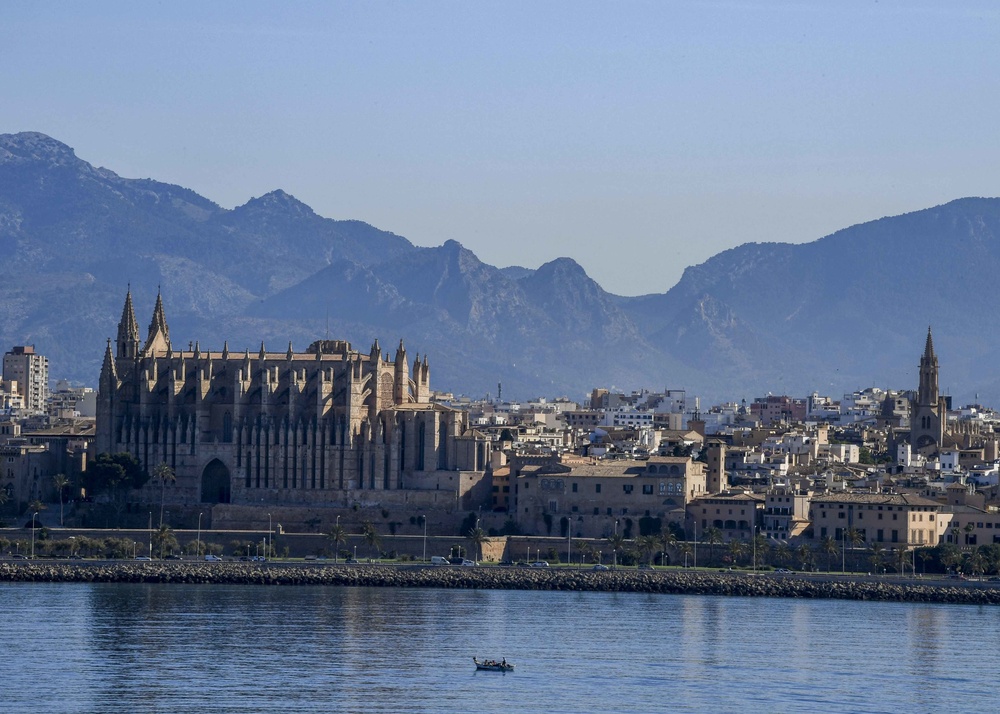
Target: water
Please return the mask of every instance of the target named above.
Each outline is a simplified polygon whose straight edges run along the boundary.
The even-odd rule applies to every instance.
[[[290,712],[657,712],[912,712],[994,710],[995,653],[1000,651],[1000,608],[909,604],[628,594],[249,586],[2,583],[0,591],[4,663],[3,711],[18,712]],[[474,672],[471,656],[507,658],[518,666],[513,674]]]

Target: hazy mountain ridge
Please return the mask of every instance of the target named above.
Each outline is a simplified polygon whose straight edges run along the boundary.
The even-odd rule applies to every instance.
[[[808,244],[762,243],[740,245],[686,269],[678,284],[665,293],[623,298],[607,293],[571,258],[558,258],[536,269],[489,266],[455,240],[428,249],[359,221],[327,219],[280,189],[228,210],[186,188],[146,179],[128,179],[79,159],[68,146],[38,133],[0,135],[0,244],[5,256],[0,272],[0,339],[6,345],[33,343],[51,359],[53,374],[95,384],[106,337],[114,335],[127,282],[131,282],[139,320],[145,328],[158,285],[162,287],[172,336],[180,347],[195,339],[205,348],[219,349],[227,339],[231,350],[284,349],[290,339],[298,350],[318,337],[344,338],[365,352],[376,337],[389,352],[402,337],[410,355],[429,354],[435,387],[480,395],[503,382],[505,395],[566,394],[577,397],[594,386],[684,388],[712,399],[750,397],[769,392],[842,391],[870,384],[912,388],[926,325],[934,325],[944,388],[1000,400],[1000,380],[995,375],[1000,336],[993,311],[980,304],[1000,266],[1000,199],[970,198],[908,214],[852,226]]]

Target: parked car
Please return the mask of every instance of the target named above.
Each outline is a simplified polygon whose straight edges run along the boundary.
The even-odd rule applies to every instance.
[[[469,567],[473,567],[478,565],[479,564],[475,561],[464,559],[463,559],[461,563],[462,566]]]
[[[548,562],[544,561],[535,561],[530,564],[530,567],[539,568],[546,568],[550,567]]]
[[[786,568],[778,568],[773,572],[780,574],[790,574],[794,571],[792,571]]]
[[[210,554],[204,556],[205,561],[210,562],[222,562],[223,558],[219,556]]]
[[[134,559],[137,561],[152,561],[151,557],[147,556],[136,556]]]
[[[608,571],[609,567],[605,565],[601,564],[595,564],[592,569],[592,570],[597,571]]]

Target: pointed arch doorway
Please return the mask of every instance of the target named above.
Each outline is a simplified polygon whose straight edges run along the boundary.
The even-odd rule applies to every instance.
[[[220,459],[214,459],[204,467],[201,480],[201,502],[206,503],[230,503],[231,498],[230,483],[230,471]]]

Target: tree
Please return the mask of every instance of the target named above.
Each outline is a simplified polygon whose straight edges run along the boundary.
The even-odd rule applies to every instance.
[[[162,530],[163,524],[164,503],[165,491],[165,484],[168,482],[172,483],[176,482],[176,476],[173,470],[164,462],[162,462],[153,468],[152,478],[160,482],[161,488],[161,500],[160,507],[159,524]]]
[[[362,525],[362,535],[365,541],[374,552],[377,557],[379,554],[379,548],[381,544],[381,538],[374,524],[370,521],[364,521]]]
[[[715,546],[720,545],[723,540],[721,531],[716,527],[710,527],[705,533],[705,540],[709,543],[713,561],[716,560]]]
[[[46,505],[42,501],[35,499],[28,504],[29,513],[38,513],[46,509]]]
[[[339,554],[339,550],[340,546],[346,544],[347,536],[345,528],[339,524],[339,521],[326,532],[327,537],[332,543],[336,554]]]
[[[480,526],[469,530],[467,536],[470,541],[477,549],[479,560],[482,560],[482,544],[488,539],[485,532]]]
[[[832,560],[837,554],[840,548],[836,540],[831,536],[827,536],[821,539],[820,548],[822,553],[826,556],[827,564],[827,571],[832,571]]]
[[[798,547],[796,553],[800,562],[801,570],[809,570],[813,559],[813,553],[809,545],[804,543]]]
[[[636,539],[635,543],[641,554],[645,557],[647,561],[651,560],[652,553],[658,550],[661,542],[659,536],[648,535],[640,536]]]
[[[783,566],[788,565],[792,556],[792,552],[788,543],[783,541],[776,548],[775,555],[778,563]]]
[[[172,529],[167,525],[161,525],[153,537],[153,545],[156,549],[161,559],[165,556],[165,550],[169,554],[180,547]]]
[[[84,485],[89,495],[106,494],[113,505],[120,522],[130,491],[134,489],[140,488],[149,480],[149,476],[142,468],[138,460],[128,452],[112,454],[106,452],[98,455],[94,461],[90,463],[85,473]]]
[[[874,541],[870,546],[870,561],[876,574],[877,575],[882,564],[885,549],[878,541]]]
[[[64,489],[70,484],[70,480],[64,474],[60,473],[53,476],[53,484],[58,494],[60,507],[60,526],[64,526]]]
[[[746,552],[746,543],[738,540],[731,540],[728,545],[729,556],[730,556],[733,565],[738,565],[740,556]]]
[[[607,538],[607,542],[611,546],[614,556],[614,561],[617,565],[618,559],[618,554],[621,550],[626,540],[624,534],[616,532]]]
[[[689,556],[693,553],[693,549],[690,543],[686,542],[682,542],[679,548],[681,555],[684,559],[685,567],[687,564],[687,560]]]

